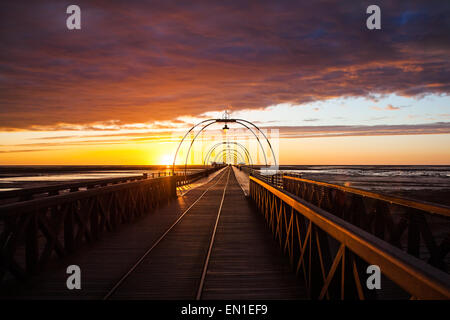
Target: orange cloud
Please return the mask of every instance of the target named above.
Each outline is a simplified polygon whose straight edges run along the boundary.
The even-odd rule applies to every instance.
[[[389,110],[398,110],[401,108],[399,107],[394,107],[394,106],[390,104],[384,109]]]

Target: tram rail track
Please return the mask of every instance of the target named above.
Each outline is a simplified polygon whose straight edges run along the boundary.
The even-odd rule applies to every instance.
[[[215,236],[221,213],[229,180],[231,169],[229,166],[227,169],[222,172],[215,182],[206,189],[201,194],[165,231],[136,261],[120,278],[110,289],[103,298],[103,300],[108,300],[114,297],[114,295],[126,282],[136,270],[162,242],[173,229],[177,226],[208,192],[221,182],[226,175],[226,182],[223,190],[220,204],[212,231],[208,246],[208,250],[203,263],[199,285],[196,291],[197,293],[195,298],[200,301],[208,267],[209,261],[214,243]]]

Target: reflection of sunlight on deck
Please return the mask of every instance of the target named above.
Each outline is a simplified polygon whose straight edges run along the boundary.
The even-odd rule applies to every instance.
[[[181,186],[177,187],[177,196],[183,196],[189,191],[194,188],[192,186],[188,184],[188,185]]]

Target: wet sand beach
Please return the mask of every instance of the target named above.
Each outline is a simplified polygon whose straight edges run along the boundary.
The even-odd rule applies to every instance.
[[[287,167],[283,167],[279,168],[285,172],[293,172],[301,174],[303,178],[351,187],[384,194],[403,197],[418,200],[442,204],[450,206],[450,166],[291,166]]]

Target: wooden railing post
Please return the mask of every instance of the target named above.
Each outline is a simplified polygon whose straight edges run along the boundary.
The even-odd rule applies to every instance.
[[[37,216],[37,212],[30,216],[28,222],[25,233],[26,239],[26,269],[28,273],[32,274],[36,273],[38,265],[39,254],[38,239]]]
[[[72,211],[72,205],[68,205],[67,212],[66,210],[64,221],[64,245],[66,252],[71,253],[75,250],[74,228],[74,214]]]

